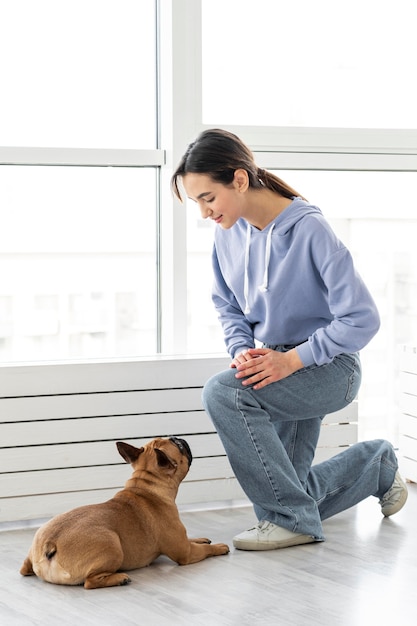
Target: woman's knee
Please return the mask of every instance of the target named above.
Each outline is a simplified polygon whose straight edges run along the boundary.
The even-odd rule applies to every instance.
[[[379,438],[359,442],[350,448],[361,451],[361,455],[365,461],[375,460],[388,466],[394,470],[398,467],[398,461],[392,444],[387,440]]]
[[[234,370],[230,369],[231,370],[225,370],[217,373],[207,380],[202,391],[202,400],[204,408],[211,414],[211,409],[218,407],[224,402],[227,389],[234,385],[230,384],[236,381]]]

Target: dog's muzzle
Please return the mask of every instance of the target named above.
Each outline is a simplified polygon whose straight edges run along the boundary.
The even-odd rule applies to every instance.
[[[169,440],[176,445],[182,454],[185,454],[188,460],[189,467],[191,466],[192,460],[193,459],[190,447],[186,441],[180,438],[173,436],[174,437],[169,437]]]

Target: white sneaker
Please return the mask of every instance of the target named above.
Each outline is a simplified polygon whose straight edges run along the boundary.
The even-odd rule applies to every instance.
[[[314,537],[307,535],[292,532],[284,528],[267,521],[261,521],[255,527],[241,533],[233,538],[233,544],[235,548],[242,550],[270,550],[288,547],[308,543],[315,542]]]
[[[408,490],[398,471],[397,471],[395,475],[393,483],[391,487],[384,495],[379,502],[381,506],[381,510],[384,516],[388,517],[398,512],[403,507],[407,500],[408,496]]]

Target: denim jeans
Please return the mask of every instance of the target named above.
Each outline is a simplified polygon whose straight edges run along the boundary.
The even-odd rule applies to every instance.
[[[234,472],[242,488],[253,505],[258,520],[267,520],[291,531],[313,536],[318,541],[324,540],[321,521],[356,504],[371,495],[381,498],[392,485],[398,464],[392,445],[381,439],[356,443],[328,460],[312,465],[323,416],[347,406],[356,396],[360,385],[361,371],[359,354],[340,354],[331,363],[320,366],[314,365],[299,370],[288,377],[258,390],[242,385],[242,379],[235,378],[236,370],[231,368],[215,375],[207,381],[202,394],[203,404],[221,439]],[[273,346],[276,350],[284,351],[292,346]]]

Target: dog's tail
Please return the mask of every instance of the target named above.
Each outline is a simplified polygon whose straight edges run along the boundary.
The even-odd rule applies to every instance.
[[[55,542],[49,540],[45,542],[43,551],[46,558],[49,561],[54,557],[57,551],[57,548]]]

